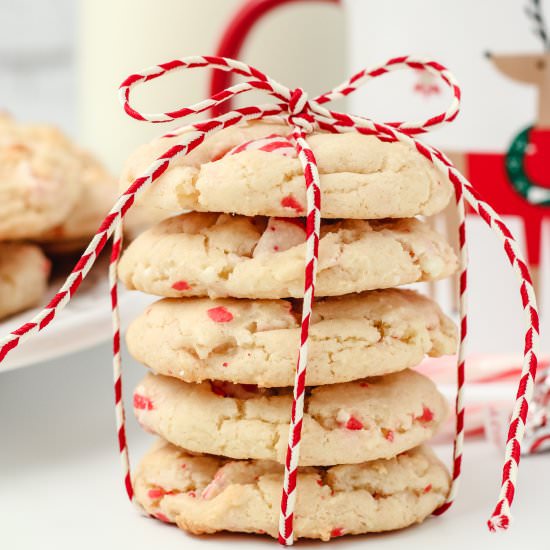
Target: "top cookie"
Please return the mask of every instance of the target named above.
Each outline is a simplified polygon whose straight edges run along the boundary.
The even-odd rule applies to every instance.
[[[302,166],[287,136],[291,130],[287,125],[265,122],[256,122],[223,130],[212,136],[188,155],[179,157],[141,198],[142,202],[171,214],[184,210],[290,217],[300,217],[306,213],[306,195]],[[444,209],[451,197],[452,186],[425,158],[404,144],[383,142],[373,136],[365,136],[357,133],[335,134],[317,132],[307,137],[319,167],[322,204],[321,215],[325,218],[375,219],[412,217],[418,215],[432,215]],[[157,158],[181,140],[181,135],[170,138],[161,138],[139,148],[129,159],[121,179],[121,188],[125,189]]]
[[[0,121],[0,240],[34,238],[64,220],[75,204],[79,191],[78,179],[79,164],[73,153],[73,147],[67,138],[55,128],[48,126],[18,124],[8,117],[3,117]]]

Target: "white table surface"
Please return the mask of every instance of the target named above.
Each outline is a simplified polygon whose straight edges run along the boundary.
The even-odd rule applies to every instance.
[[[0,374],[0,548],[12,550],[45,548],[70,549],[126,548],[136,550],[155,548],[166,550],[188,548],[268,547],[275,548],[277,543],[266,537],[226,535],[210,537],[191,537],[175,528],[141,516],[126,500],[121,481],[115,434],[109,345],[105,344],[86,351],[42,364]],[[375,544],[378,550],[439,548],[464,550],[466,544],[472,549],[549,548],[548,520],[550,508],[550,455],[524,458],[514,510],[514,521],[507,534],[489,534],[484,524],[496,498],[501,462],[501,454],[488,443],[468,443],[465,455],[464,473],[460,497],[454,507],[444,517],[431,519],[422,525],[396,533],[376,536],[344,537],[330,543],[336,548]],[[134,462],[148,446],[152,437],[141,432],[132,417],[128,414],[130,450]],[[145,372],[143,367],[125,357],[125,393],[129,398],[133,386]],[[443,445],[436,450],[448,460],[451,448]],[[309,547],[319,543],[301,542],[298,547]]]

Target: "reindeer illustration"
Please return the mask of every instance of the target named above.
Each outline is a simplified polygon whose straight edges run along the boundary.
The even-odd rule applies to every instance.
[[[541,39],[544,49],[539,53],[516,54],[504,55],[487,52],[487,57],[501,73],[516,81],[536,86],[538,94],[537,118],[534,125],[523,129],[514,137],[510,146],[505,153],[472,152],[468,153],[448,153],[452,160],[480,192],[493,206],[499,214],[520,217],[524,227],[528,260],[536,289],[538,284],[543,221],[550,216],[550,42],[541,8],[540,0],[530,0],[526,8],[526,13],[533,26],[534,33]],[[456,221],[448,218],[446,223],[451,227]]]

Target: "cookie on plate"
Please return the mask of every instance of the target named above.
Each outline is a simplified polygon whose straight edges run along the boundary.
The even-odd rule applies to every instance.
[[[75,150],[79,165],[79,180],[80,192],[75,206],[68,215],[61,223],[37,236],[34,240],[42,243],[50,251],[54,253],[71,252],[85,247],[90,237],[94,235],[100,224],[115,202],[118,195],[116,181],[100,162],[89,153]]]
[[[382,458],[388,458],[418,445],[430,439],[447,415],[447,403],[431,381],[422,375],[408,369],[397,373],[358,381],[316,387],[306,391],[300,460],[300,466],[356,463]],[[256,386],[234,384],[214,381],[192,384],[160,375],[148,374],[136,389],[134,395],[134,410],[141,425],[172,443],[194,452],[216,454],[239,459],[267,459],[284,463],[292,402],[292,388],[260,389]]]
[[[20,243],[0,243],[0,319],[36,305],[41,301],[45,293],[50,272],[50,262],[44,255],[39,247],[30,244]]]
[[[119,275],[127,288],[166,297],[197,296],[251,298],[303,297],[305,254],[305,230],[298,220],[289,219],[235,216],[210,213],[190,213],[167,219],[139,236],[126,250],[120,262]],[[321,227],[317,279],[315,291],[317,296],[334,296],[367,290],[392,287],[415,282],[441,279],[452,274],[457,269],[457,260],[452,248],[424,222],[415,218],[390,221],[343,220],[334,222],[324,221]]]
[[[154,372],[179,378],[187,382],[199,382],[210,379],[272,387],[293,385],[299,344],[300,320],[299,304],[283,300],[263,300],[188,298],[161,300],[153,304],[129,326],[126,337],[128,348],[134,358],[150,367]],[[306,384],[321,385],[347,381],[394,372],[418,365],[426,354],[435,357],[456,352],[456,327],[435,302],[411,290],[389,289],[347,296],[319,299],[315,303],[310,325],[308,370]]]
[[[58,130],[50,126],[18,124],[11,119],[4,117],[0,129],[0,240],[32,239],[62,222],[73,208],[80,191],[78,180],[79,164],[73,152],[73,147],[69,140]]]
[[[297,217],[305,215],[306,197],[302,166],[289,139],[290,127],[278,123],[256,122],[227,129],[207,138],[199,147],[186,156],[179,157],[143,196],[141,202],[175,214],[184,210],[235,213],[251,216],[255,215]],[[323,217],[365,219],[400,218],[434,214],[444,209],[452,194],[452,185],[419,153],[403,144],[383,142],[375,137],[355,133],[335,134],[316,132],[307,138],[317,160],[319,169]],[[151,163],[166,151],[183,140],[181,136],[158,139],[138,149],[129,159],[120,184],[121,189],[125,189],[148,168]]]
[[[182,529],[197,534],[231,531],[264,534],[277,537],[283,470],[282,466],[270,461],[234,461],[212,456],[197,456],[159,440],[141,461],[134,480],[135,497],[148,513],[160,520],[177,524]],[[398,529],[421,522],[446,501],[450,483],[449,476],[444,466],[427,447],[418,447],[391,459],[325,468],[304,467],[299,469],[297,498],[294,527],[296,538],[310,538],[326,540],[343,535],[369,533]]]

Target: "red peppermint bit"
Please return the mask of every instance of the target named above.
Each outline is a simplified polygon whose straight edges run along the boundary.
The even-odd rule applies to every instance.
[[[232,321],[234,317],[233,317],[232,313],[222,306],[212,308],[207,311],[209,318],[215,322],[220,323],[226,323]]]
[[[382,429],[385,439],[389,441],[389,442],[393,442],[394,440],[394,431],[389,429]]]
[[[182,469],[186,469],[187,468],[187,464],[186,463],[182,463],[181,467]]]
[[[367,388],[369,387],[369,383],[364,381],[359,383],[360,387]]]
[[[275,245],[273,248],[275,252],[279,251],[279,249],[280,249],[278,245]]]
[[[190,491],[187,493],[190,497],[195,498],[196,498],[196,492],[194,491]]]
[[[159,487],[159,488],[150,489],[148,492],[148,496],[153,500],[156,500],[161,498],[166,494],[165,490]]]
[[[191,287],[188,283],[187,281],[183,280],[176,282],[172,284],[172,289],[176,290],[177,291],[185,291],[190,289]]]
[[[331,538],[343,536],[344,534],[344,529],[341,527],[336,527],[338,528],[333,528],[330,535],[331,537]]]
[[[257,530],[257,534],[261,534],[262,535],[266,534],[266,531],[262,529],[258,529],[260,530]]]
[[[323,487],[323,481],[321,479],[317,479],[316,482],[320,487]]]
[[[229,363],[228,365],[228,362],[223,362],[222,365],[224,367],[228,367]]]
[[[364,427],[361,421],[360,421],[356,418],[352,416],[348,419],[348,420],[345,425],[346,428],[350,430],[360,430]]]
[[[423,490],[424,493],[429,493],[432,489],[432,484],[428,484]]]
[[[154,406],[152,400],[142,395],[136,393],[133,397],[133,405],[135,409],[142,410],[153,410]]]
[[[294,210],[298,213],[302,213],[304,212],[304,208],[297,200],[293,195],[288,195],[281,200],[281,205],[286,208],[290,208]]]
[[[153,517],[157,519],[166,523],[171,523],[171,522],[167,516],[159,512],[160,513],[153,514]]]
[[[434,417],[434,414],[432,410],[425,406],[423,406],[423,412],[421,416],[415,418],[419,421],[427,423],[432,421]]]

